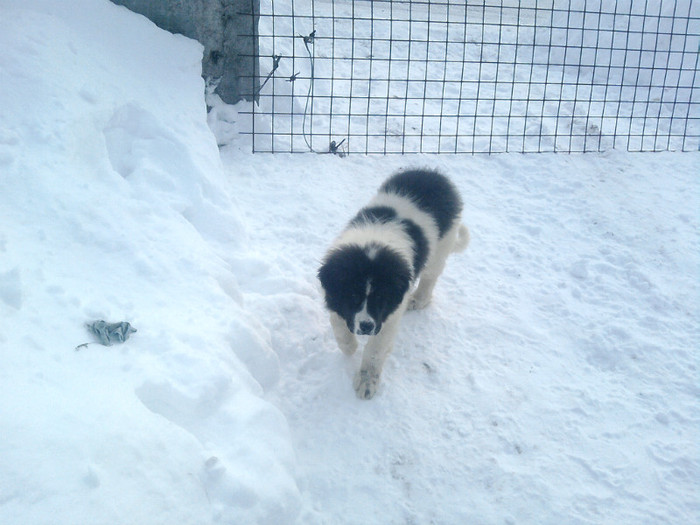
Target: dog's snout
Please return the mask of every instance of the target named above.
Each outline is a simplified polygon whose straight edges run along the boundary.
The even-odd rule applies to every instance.
[[[361,321],[359,324],[359,334],[362,335],[367,335],[371,334],[374,330],[375,326],[374,322],[367,320],[365,321]]]

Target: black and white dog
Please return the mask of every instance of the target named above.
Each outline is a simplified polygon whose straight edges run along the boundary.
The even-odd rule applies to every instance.
[[[431,170],[410,170],[396,174],[384,182],[375,197],[358,213],[335,241],[325,257],[318,273],[323,289],[333,331],[339,347],[346,355],[352,355],[358,347],[356,334],[370,336],[364,350],[361,367],[354,380],[354,386],[359,398],[370,399],[375,394],[385,359],[392,350],[401,317],[406,309],[422,309],[430,302],[433,289],[450,253],[464,250],[469,242],[469,231],[461,222],[462,201],[455,187],[445,176]],[[420,278],[419,284],[413,294],[408,293]]]

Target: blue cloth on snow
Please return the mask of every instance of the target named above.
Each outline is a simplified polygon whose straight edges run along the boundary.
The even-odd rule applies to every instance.
[[[99,342],[106,346],[110,346],[115,343],[122,343],[126,341],[132,333],[138,331],[127,322],[108,323],[103,320],[99,320],[86,325],[88,329],[99,338]]]

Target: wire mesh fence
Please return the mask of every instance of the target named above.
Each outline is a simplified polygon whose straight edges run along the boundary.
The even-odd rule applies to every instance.
[[[253,152],[420,153],[573,152],[601,151],[614,148],[632,151],[691,151],[700,149],[700,100],[698,70],[700,35],[700,2],[688,0],[576,1],[491,1],[351,0],[340,2],[317,0],[262,0],[258,30],[261,78],[250,115]]]

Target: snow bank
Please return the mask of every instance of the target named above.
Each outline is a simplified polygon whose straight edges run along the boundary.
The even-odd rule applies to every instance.
[[[193,41],[161,31],[144,18],[102,0],[0,2],[0,276],[0,345],[3,357],[0,379],[0,523],[278,523],[294,521],[300,499],[291,472],[294,460],[286,423],[280,412],[260,397],[280,374],[267,330],[245,313],[237,280],[252,266],[240,249],[247,237],[225,180],[214,139],[208,129],[200,75],[201,47]],[[83,324],[96,319],[131,322],[138,330],[124,346],[74,348],[91,339]]]

